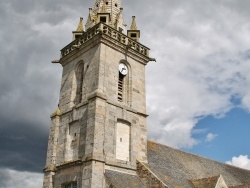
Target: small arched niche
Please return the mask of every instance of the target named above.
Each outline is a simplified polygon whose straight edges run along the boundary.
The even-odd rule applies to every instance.
[[[81,103],[82,101],[83,86],[84,76],[84,63],[82,60],[80,61],[76,64],[75,71],[76,84],[76,88],[75,91],[76,91],[74,103],[77,104]]]

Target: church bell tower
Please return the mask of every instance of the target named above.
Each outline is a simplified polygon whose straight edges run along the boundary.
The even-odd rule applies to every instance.
[[[92,8],[89,9],[89,14],[84,27],[83,18],[81,18],[76,31],[73,31],[73,41],[66,46],[61,51],[61,59],[53,62],[61,65],[63,69],[61,84],[59,104],[57,109],[51,116],[51,125],[48,143],[47,157],[46,164],[44,171],[44,179],[43,188],[101,188],[108,187],[105,177],[105,171],[118,171],[122,173],[135,173],[137,161],[147,162],[147,140],[145,78],[145,67],[150,60],[149,55],[149,48],[139,43],[140,31],[137,29],[135,17],[133,17],[130,29],[126,32],[126,25],[123,20],[121,2],[120,0],[96,0]]]

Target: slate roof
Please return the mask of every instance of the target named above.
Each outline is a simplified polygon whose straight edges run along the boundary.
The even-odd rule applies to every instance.
[[[127,174],[122,173],[108,170],[105,171],[105,176],[107,180],[107,182],[111,183],[114,188],[146,188],[140,179],[137,175],[133,175]]]
[[[163,145],[150,141],[148,141],[148,164],[144,163],[154,174],[170,188],[195,188],[190,180],[195,180],[200,179],[222,175],[226,183],[230,187],[242,185],[245,185],[244,188],[248,188],[250,184],[250,171],[238,168],[233,166],[218,162],[202,157],[182,151]]]
[[[221,174],[229,188],[250,188],[250,171],[246,170],[222,163],[205,158],[200,156],[178,150],[165,145],[159,144],[148,140],[148,163],[143,163],[149,170],[155,174],[157,178],[161,180],[169,188],[215,188],[217,182]],[[139,176],[121,173],[121,172],[106,170],[105,175],[106,181],[114,188],[145,188],[147,187],[142,181]]]

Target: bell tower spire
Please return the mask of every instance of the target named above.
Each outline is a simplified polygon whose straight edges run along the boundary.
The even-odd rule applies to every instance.
[[[101,13],[107,13],[107,5],[105,1],[103,0],[101,11]]]
[[[105,13],[106,15],[109,14],[109,21],[108,19],[107,21],[108,17],[107,15],[106,21],[105,23],[110,26],[121,31],[125,31],[126,24],[124,22],[122,15],[122,10],[121,0],[96,0],[92,8],[91,9],[89,16],[89,19],[87,20],[86,27],[87,30],[91,28],[94,25],[100,22],[100,21],[103,22],[106,20],[104,18],[100,18],[100,15]]]
[[[83,18],[81,17],[78,25],[76,31],[83,32]]]
[[[84,32],[83,22],[83,18],[81,17],[78,25],[76,31],[71,32],[73,33],[73,41],[77,38],[79,38]]]

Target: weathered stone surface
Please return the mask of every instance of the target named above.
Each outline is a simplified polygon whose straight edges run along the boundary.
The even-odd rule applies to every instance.
[[[44,188],[51,187],[58,187],[62,186],[66,183],[75,181],[79,187],[105,187],[105,182],[104,177],[105,165],[109,165],[134,171],[136,168],[136,159],[147,163],[147,151],[146,144],[147,138],[146,115],[145,82],[145,67],[149,58],[138,49],[127,48],[126,45],[129,41],[120,41],[108,32],[113,32],[118,36],[119,33],[112,28],[102,24],[98,26],[106,33],[101,34],[89,32],[89,38],[76,49],[71,44],[62,50],[62,57],[60,60],[63,69],[59,103],[60,114],[53,115],[50,132],[45,173]],[[128,73],[123,79],[123,92],[122,101],[118,101],[118,90],[119,72],[118,68],[120,63],[124,63],[128,68]],[[126,122],[127,129],[121,128],[120,131],[117,127],[118,122]],[[143,49],[148,50],[148,48],[138,43],[134,43],[130,45],[137,45],[143,47]],[[51,165],[56,167],[50,170]],[[50,169],[47,173],[46,169]]]

